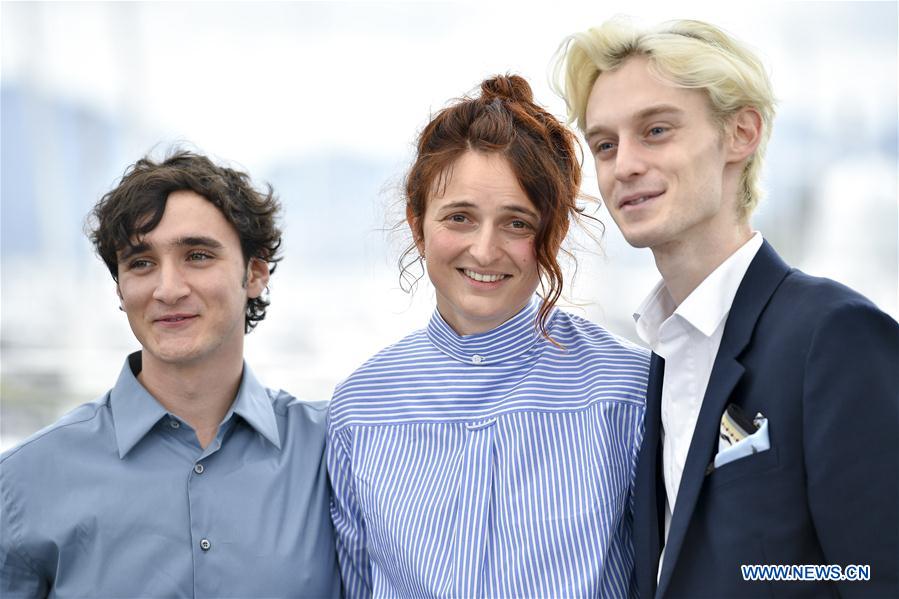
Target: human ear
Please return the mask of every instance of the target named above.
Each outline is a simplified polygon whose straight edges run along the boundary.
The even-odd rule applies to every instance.
[[[761,116],[757,109],[750,107],[743,107],[731,118],[728,157],[730,162],[741,162],[753,154],[761,141],[763,128]]]
[[[415,216],[411,205],[407,204],[406,209],[406,217],[407,223],[412,233],[414,243],[420,255],[424,256],[424,239],[419,235],[420,217]]]
[[[247,269],[246,278],[246,283],[247,295],[251,300],[260,297],[268,284],[270,276],[269,264],[264,260],[255,257],[250,259]]]

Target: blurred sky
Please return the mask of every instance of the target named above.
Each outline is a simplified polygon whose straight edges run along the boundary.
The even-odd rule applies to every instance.
[[[275,185],[285,206],[285,260],[273,279],[270,315],[248,339],[247,358],[264,381],[310,399],[327,399],[333,386],[373,352],[425,324],[433,305],[433,290],[425,283],[412,299],[399,291],[394,264],[407,238],[385,231],[400,217],[398,191],[416,134],[433,113],[495,73],[516,72],[531,81],[537,100],[562,117],[565,104],[550,92],[547,80],[549,60],[564,37],[620,13],[651,23],[670,18],[699,18],[718,24],[756,49],[769,69],[778,99],[778,115],[764,173],[768,194],[753,222],[791,263],[813,274],[832,277],[859,289],[895,317],[897,313],[897,4],[893,2],[591,2],[353,2],[225,2],[0,3],[2,222],[2,320],[0,324],[2,447],[46,424],[74,404],[95,397],[111,386],[127,352],[138,348],[117,305],[112,282],[82,234],[83,219],[93,203],[114,185],[126,167],[149,150],[160,156],[175,141],[208,153]],[[648,251],[630,249],[602,210],[607,226],[602,251],[584,235],[577,237],[578,273],[567,295],[574,310],[632,339],[630,314],[658,277]],[[588,160],[583,191],[596,195],[595,175]]]

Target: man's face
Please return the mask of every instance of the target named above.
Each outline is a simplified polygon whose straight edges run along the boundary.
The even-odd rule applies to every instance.
[[[676,247],[688,240],[725,234],[737,220],[735,183],[740,168],[729,154],[721,128],[713,122],[707,98],[702,91],[679,88],[650,75],[647,58],[633,56],[615,71],[601,73],[593,87],[586,108],[586,138],[594,158],[600,192],[607,208],[628,242],[635,247],[648,247],[659,250]]]
[[[184,365],[242,357],[246,301],[262,293],[268,279],[268,267],[263,261],[251,260],[248,268],[243,258],[238,233],[213,204],[192,191],[177,191],[169,194],[163,216],[158,226],[137,241],[137,252],[120,251],[118,255],[118,290],[132,330],[142,346],[144,363],[154,360],[162,363]]]

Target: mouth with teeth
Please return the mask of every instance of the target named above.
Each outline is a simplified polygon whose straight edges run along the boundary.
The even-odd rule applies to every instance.
[[[484,274],[468,269],[459,269],[460,272],[468,278],[481,283],[494,283],[510,277],[512,275],[502,274]]]
[[[623,202],[619,205],[620,209],[631,207],[635,207],[643,204],[648,201],[659,197],[663,193],[656,193],[652,194],[649,194],[630,199]]]
[[[162,317],[155,320],[156,323],[165,327],[176,327],[188,321],[193,321],[196,317],[196,315],[175,315]]]

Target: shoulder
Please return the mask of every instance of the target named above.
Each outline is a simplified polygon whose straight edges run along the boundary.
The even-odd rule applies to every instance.
[[[641,409],[645,401],[646,389],[650,366],[650,351],[613,334],[602,327],[581,317],[559,310],[555,314],[549,330],[552,337],[561,347],[557,347],[547,342],[541,358],[542,366],[555,377],[563,378],[570,382],[576,382],[582,391],[593,397],[611,401],[623,401]]]
[[[744,352],[747,363],[755,363],[757,368],[789,368],[806,376],[835,375],[858,377],[875,365],[885,373],[894,370],[893,364],[899,357],[899,325],[863,295],[833,280],[812,276],[792,268],[757,313],[733,312],[728,323],[735,322],[752,329]]]
[[[895,327],[895,321],[879,309],[876,305],[863,295],[840,283],[826,278],[812,276],[793,268],[785,278],[772,297],[767,313],[776,316],[778,321],[790,330],[802,329],[811,334],[829,329],[836,325],[847,325],[853,323],[878,322],[890,329]]]
[[[632,361],[636,365],[643,365],[648,367],[650,358],[649,350],[611,333],[599,325],[583,318],[562,310],[558,310],[552,321],[550,331],[552,338],[563,346],[572,350],[601,353]]]
[[[349,378],[360,375],[386,365],[397,365],[402,366],[406,364],[413,363],[422,357],[436,352],[427,335],[426,329],[419,329],[379,351],[360,366]]]
[[[54,423],[36,432],[5,452],[0,457],[3,472],[7,472],[19,464],[28,464],[46,459],[55,459],[62,450],[68,454],[74,448],[83,446],[84,443],[96,443],[98,430],[110,423],[103,417],[108,405],[109,393],[98,399],[79,406],[66,414]]]
[[[336,387],[330,404],[329,427],[332,434],[354,424],[383,424],[393,422],[407,422],[411,418],[443,418],[450,401],[472,374],[481,372],[480,368],[462,362],[439,349],[432,341],[426,328],[421,329],[376,353]],[[481,393],[484,386],[474,382],[475,388],[468,392]]]
[[[357,385],[381,378],[387,372],[394,376],[401,376],[405,373],[413,373],[419,371],[423,362],[428,360],[439,359],[443,356],[430,342],[425,329],[420,329],[405,337],[399,341],[381,350],[367,360],[345,379],[337,385],[332,402],[338,402],[346,391]]]
[[[776,293],[788,296],[794,299],[800,299],[808,301],[810,305],[824,308],[831,307],[835,308],[847,304],[855,304],[862,306],[875,307],[873,303],[863,295],[843,284],[828,278],[812,276],[797,269],[791,269]]]
[[[415,380],[420,380],[424,366],[444,361],[445,356],[438,351],[429,340],[425,329],[420,329],[408,335],[399,341],[381,350],[367,360],[345,379],[336,386],[329,408],[331,426],[360,411],[366,411],[369,404],[378,402],[386,394],[402,393],[404,389],[415,384]]]
[[[285,420],[286,424],[301,438],[307,439],[311,438],[324,439],[329,405],[327,401],[314,401],[297,398],[287,391],[281,390],[275,390],[267,388],[266,390],[272,402],[273,408],[276,414]]]

